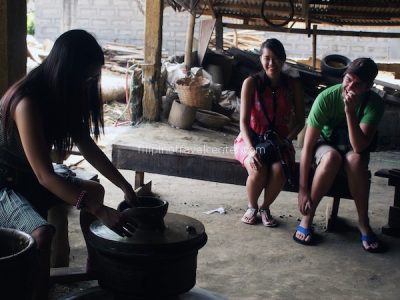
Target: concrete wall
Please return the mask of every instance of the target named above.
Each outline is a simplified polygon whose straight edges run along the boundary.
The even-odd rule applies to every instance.
[[[138,5],[142,1],[122,0],[35,0],[36,20],[36,37],[40,40],[47,38],[54,39],[62,32],[71,28],[82,28],[94,33],[101,44],[110,41],[143,45],[144,35],[144,16],[142,12],[143,8]],[[347,56],[352,59],[362,56],[371,57],[378,61],[384,62],[390,60],[400,60],[400,39],[347,37],[333,36],[317,36],[317,56],[321,58],[328,54],[337,53]],[[163,49],[167,50],[169,55],[184,54],[185,39],[188,14],[175,12],[170,8],[166,8],[164,12],[163,37]],[[265,37],[275,37],[281,40],[284,44],[289,57],[298,58],[307,58],[312,55],[312,39],[305,35],[297,34],[273,33],[265,33]],[[365,30],[365,28],[336,27],[319,25],[318,29],[361,30]],[[400,28],[389,30],[400,32]],[[197,28],[194,35],[198,35]]]
[[[101,44],[108,42],[127,43],[144,46],[144,16],[136,1],[128,0],[72,0],[68,1],[64,0],[35,0],[36,24],[36,31],[35,36],[39,41],[47,38],[53,40],[63,32],[69,29],[76,28],[82,28],[94,34]],[[170,8],[166,8],[164,12],[163,43],[163,48],[167,50],[170,55],[184,53],[185,39],[188,13],[176,13]]]

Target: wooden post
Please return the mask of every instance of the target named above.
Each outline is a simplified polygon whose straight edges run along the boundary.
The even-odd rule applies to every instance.
[[[0,99],[8,87],[26,74],[27,49],[26,40],[26,23],[27,7],[26,0],[21,0],[4,1],[0,1]]]
[[[309,19],[309,0],[302,0],[302,15],[304,19],[304,23],[306,27],[305,29],[309,29],[310,24]]]
[[[223,50],[223,29],[222,18],[221,16],[217,16],[216,20],[215,29],[216,47],[217,50]]]
[[[193,37],[195,24],[195,17],[193,14],[189,13],[189,19],[186,36],[185,55],[184,60],[186,68],[187,73],[189,76],[192,60],[192,59]]]
[[[233,43],[234,47],[238,48],[238,34],[236,29],[234,29],[233,34]]]
[[[312,62],[313,68],[315,71],[316,67],[316,56],[317,38],[317,25],[313,25],[312,45]]]
[[[64,32],[70,30],[74,27],[73,17],[77,15],[77,0],[63,0],[62,19],[62,29]]]
[[[144,89],[143,102],[143,118],[148,121],[158,121],[160,114],[161,101],[160,92],[161,55],[162,37],[163,7],[163,0],[147,0],[146,3],[145,38],[145,42],[143,72]]]

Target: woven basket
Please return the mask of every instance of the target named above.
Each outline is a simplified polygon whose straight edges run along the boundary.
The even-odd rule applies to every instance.
[[[208,79],[198,76],[197,77],[191,78],[188,77],[177,80],[175,87],[179,97],[181,103],[190,106],[200,108],[209,109],[211,105],[211,100],[208,96],[208,90],[210,85],[210,81]]]

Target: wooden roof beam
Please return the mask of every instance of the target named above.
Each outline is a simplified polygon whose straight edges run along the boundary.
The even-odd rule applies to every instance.
[[[212,17],[215,19],[216,19],[216,13],[213,5],[212,0],[207,0],[206,3],[207,3],[209,8],[211,12]]]
[[[325,30],[317,29],[316,32],[317,35],[326,35],[349,36],[366,37],[385,38],[400,38],[400,32],[371,32],[359,31]],[[223,24],[224,27],[234,29],[245,29],[265,31],[274,32],[281,32],[303,34],[307,34],[310,32],[305,29],[292,28],[272,27],[257,25],[236,24],[224,23]]]
[[[359,7],[360,5],[360,1],[358,0],[347,0],[343,1],[331,0],[332,1],[328,2],[325,0],[310,0],[310,4],[314,5],[318,5],[341,6],[352,6]],[[400,5],[400,1],[398,0],[389,2],[387,1],[377,0],[373,1],[369,0],[370,1],[362,1],[362,6],[365,7],[396,7],[396,4]]]

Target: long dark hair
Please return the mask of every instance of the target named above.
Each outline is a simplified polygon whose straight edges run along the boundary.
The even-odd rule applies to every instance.
[[[83,131],[93,134],[96,140],[104,126],[101,93],[98,82],[99,78],[88,81],[88,73],[91,68],[101,67],[104,63],[104,55],[100,46],[92,35],[85,31],[76,29],[65,32],[56,40],[52,49],[46,59],[40,65],[11,87],[2,98],[0,110],[1,120],[7,141],[12,132],[13,124],[12,116],[19,101],[26,97],[30,99],[37,105],[42,117],[45,136],[48,142],[57,151],[69,151],[73,145],[72,137],[79,134]]]

